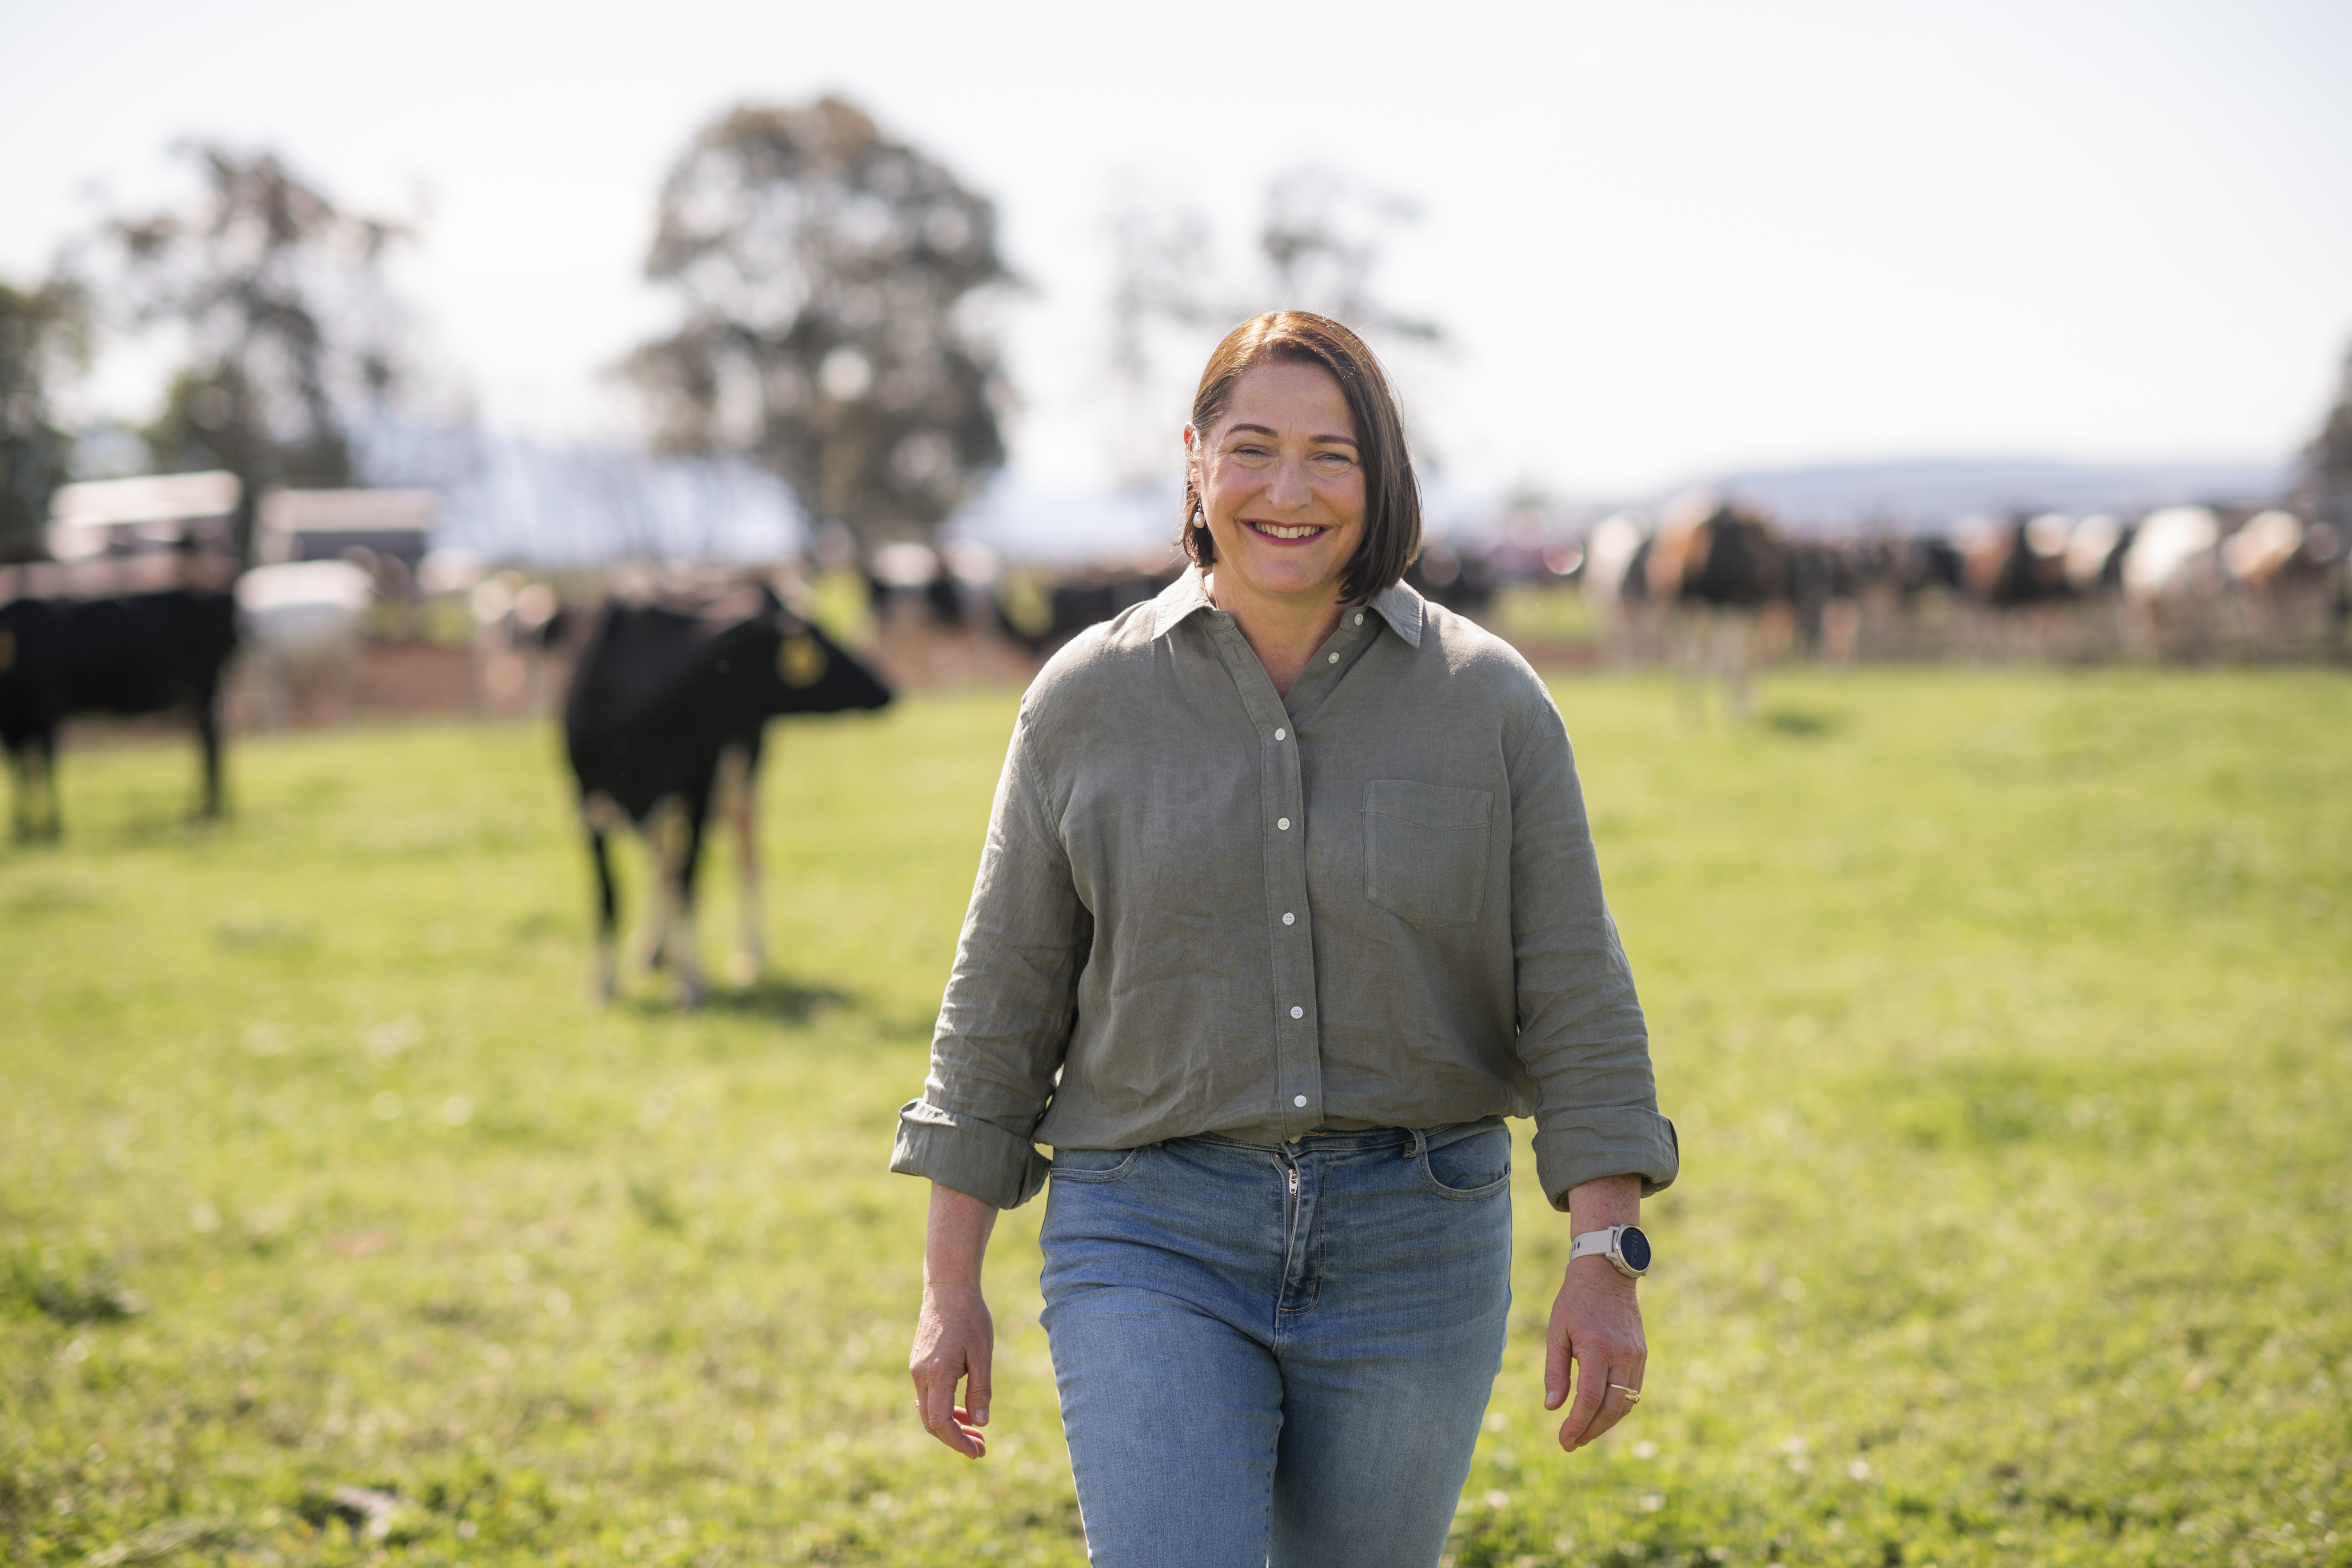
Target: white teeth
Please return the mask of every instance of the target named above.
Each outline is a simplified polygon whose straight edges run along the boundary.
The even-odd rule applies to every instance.
[[[1323,531],[1314,526],[1287,526],[1265,523],[1253,524],[1259,531],[1273,537],[1282,539],[1295,539],[1309,537]]]

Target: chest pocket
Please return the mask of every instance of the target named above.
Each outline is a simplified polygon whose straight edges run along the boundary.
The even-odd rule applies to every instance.
[[[1363,814],[1367,900],[1423,931],[1475,921],[1483,908],[1487,871],[1492,792],[1443,787],[1400,780],[1373,780],[1365,785]]]

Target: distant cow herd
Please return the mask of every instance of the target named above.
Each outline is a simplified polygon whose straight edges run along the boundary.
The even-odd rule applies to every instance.
[[[1655,525],[1621,514],[1527,562],[1436,540],[1408,574],[1422,592],[1475,616],[1487,614],[1498,586],[1514,576],[1577,574],[1604,656],[1617,662],[1658,662],[1726,681],[1738,708],[1757,662],[1794,649],[1831,662],[1928,655],[2054,658],[2244,652],[2344,655],[2352,605],[2343,540],[2281,510],[2233,517],[2203,508],[2160,509],[2127,525],[2108,518],[2020,517],[1950,537],[1890,536],[1834,543],[1789,535],[1738,504],[1684,502]],[[596,984],[608,996],[617,985],[620,917],[611,840],[625,832],[645,842],[654,868],[646,951],[689,1003],[708,991],[693,937],[697,868],[710,828],[729,825],[743,889],[743,925],[730,973],[748,979],[762,963],[755,804],[767,722],[782,715],[878,710],[893,699],[885,678],[818,628],[789,584],[757,573],[621,574],[598,599],[569,604],[548,587],[504,573],[470,591],[476,656],[496,673],[524,654],[569,656],[562,730],[595,882]],[[14,832],[19,840],[56,839],[62,830],[57,754],[60,728],[77,714],[182,714],[198,740],[200,816],[222,814],[222,704],[232,658],[243,651],[261,721],[272,721],[272,698],[356,649],[374,594],[368,573],[339,560],[234,571],[191,557],[104,592],[28,592],[27,568],[0,569],[0,733],[14,769]],[[894,626],[994,641],[1032,659],[1164,587],[1172,564],[972,583],[946,569],[870,578],[873,614],[887,649]]]
[[[1862,658],[2067,659],[2176,657],[2343,657],[2352,606],[2345,540],[2284,510],[2249,510],[2233,517],[2209,507],[2164,507],[2127,524],[2110,517],[2021,516],[1979,522],[1948,534],[1885,534],[1836,542],[1787,534],[1750,510],[1706,498],[1671,509],[1656,527],[1624,514],[1600,522],[1585,538],[1580,575],[1606,658],[1620,664],[1660,663],[1727,679],[1738,703],[1753,664],[1783,652],[1802,652],[1836,665]]]

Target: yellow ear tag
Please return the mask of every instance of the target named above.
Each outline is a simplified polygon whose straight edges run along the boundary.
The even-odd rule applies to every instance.
[[[788,635],[781,643],[778,653],[778,668],[781,679],[790,687],[801,689],[814,685],[824,675],[828,658],[814,638],[804,634]]]

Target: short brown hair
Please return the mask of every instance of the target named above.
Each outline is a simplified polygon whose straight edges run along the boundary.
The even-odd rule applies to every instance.
[[[1205,444],[1214,425],[1223,416],[1241,375],[1263,363],[1281,363],[1314,365],[1328,373],[1340,386],[1350,411],[1366,481],[1365,534],[1340,576],[1341,601],[1360,602],[1396,584],[1422,544],[1420,495],[1406,446],[1398,403],[1377,357],[1350,329],[1329,318],[1305,311],[1285,310],[1260,314],[1232,330],[1210,357],[1196,391],[1191,419],[1198,440]],[[1188,473],[1179,542],[1196,567],[1210,568],[1216,558],[1201,497]]]

